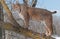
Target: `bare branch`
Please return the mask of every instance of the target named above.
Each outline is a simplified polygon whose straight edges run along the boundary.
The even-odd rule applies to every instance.
[[[30,6],[31,7],[35,7],[37,3],[37,0],[32,0],[32,2]],[[24,4],[25,4],[29,6],[28,2],[31,0],[23,0]]]
[[[20,26],[13,17],[11,12],[7,6],[4,0],[2,0],[0,1],[3,7],[6,11],[8,15],[8,17],[13,25],[18,27],[19,26]]]
[[[32,7],[35,7],[37,3],[37,0],[32,0]]]
[[[23,0],[24,4],[28,5],[28,0]]]

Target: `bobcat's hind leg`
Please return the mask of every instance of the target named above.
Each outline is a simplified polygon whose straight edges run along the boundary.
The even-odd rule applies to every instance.
[[[52,21],[52,17],[49,17],[49,18],[45,20],[46,26],[45,25],[46,31],[47,34],[45,35],[50,36],[53,34],[53,30]]]

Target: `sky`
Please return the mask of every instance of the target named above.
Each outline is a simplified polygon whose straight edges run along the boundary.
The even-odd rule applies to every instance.
[[[57,11],[58,12],[54,15],[60,16],[60,0],[38,0],[36,7],[41,8],[42,8],[53,11]]]
[[[55,9],[60,10],[60,0],[38,0],[37,5],[37,7],[40,7],[48,9]]]

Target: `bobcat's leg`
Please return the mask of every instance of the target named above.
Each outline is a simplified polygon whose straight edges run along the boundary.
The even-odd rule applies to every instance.
[[[52,17],[50,16],[49,18],[45,20],[46,26],[45,25],[46,31],[46,35],[48,36],[52,35],[53,31],[52,21]]]
[[[46,33],[45,33],[48,37],[49,35],[49,31],[47,26],[45,26]]]
[[[45,34],[48,36],[49,33],[48,28],[46,24],[46,21],[42,21],[42,23],[43,23],[45,27],[45,32],[46,30]]]
[[[24,22],[24,28],[28,28],[29,27],[29,23],[28,19],[25,19]]]
[[[29,26],[29,16],[27,16],[29,15],[25,16],[24,24],[24,28],[28,28]]]

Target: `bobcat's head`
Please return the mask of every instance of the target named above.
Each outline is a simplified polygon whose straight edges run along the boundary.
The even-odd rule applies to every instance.
[[[12,5],[12,9],[15,13],[16,11],[20,13],[21,11],[21,9],[20,4],[14,4]]]

